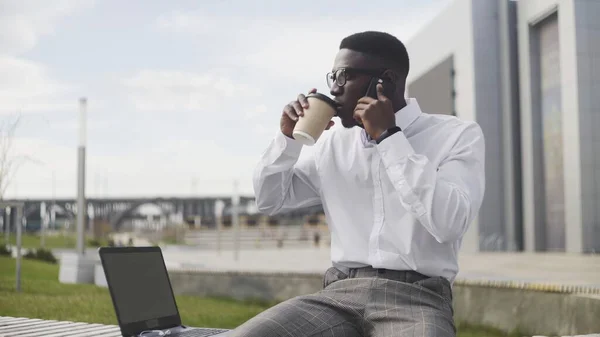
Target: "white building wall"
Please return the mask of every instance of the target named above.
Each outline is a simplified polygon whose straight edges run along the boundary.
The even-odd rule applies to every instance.
[[[475,120],[474,75],[474,69],[473,36],[471,16],[472,10],[472,1],[455,1],[405,44],[410,58],[410,71],[407,78],[407,84],[423,75],[435,65],[441,62],[449,56],[453,54],[455,74],[455,89],[456,93],[455,102],[458,117],[465,120]],[[463,240],[462,251],[475,252],[479,250],[479,234],[478,225],[479,219],[476,219],[471,225]],[[410,91],[406,94],[410,97]]]
[[[475,120],[475,115],[473,53],[473,37],[471,15],[472,6],[470,1],[459,0],[452,3],[431,22],[413,37],[406,45],[410,58],[410,72],[407,79],[407,84],[419,77],[450,55],[454,56],[456,95],[456,108],[458,117],[465,120]]]
[[[411,69],[407,80],[409,84],[449,56],[453,56],[455,75],[455,106],[458,117],[465,120],[475,120],[483,127],[486,138],[486,198],[478,219],[472,225],[463,242],[463,251],[474,251],[488,247],[489,239],[485,232],[492,228],[504,229],[504,249],[513,250],[520,232],[524,237],[524,249],[528,251],[544,249],[546,237],[545,229],[544,190],[537,182],[544,173],[539,160],[542,147],[540,125],[534,124],[533,113],[537,111],[536,84],[532,79],[532,62],[538,62],[532,55],[532,27],[554,13],[558,13],[559,62],[562,141],[564,180],[564,195],[565,251],[570,252],[600,252],[600,131],[600,45],[600,0],[522,0],[510,3],[517,6],[516,28],[506,21],[508,13],[508,0],[455,0],[406,44],[411,60]],[[507,38],[516,29],[516,44],[511,44]],[[521,162],[512,165],[506,162],[520,156]],[[515,48],[507,51],[506,45]]]
[[[506,26],[499,23],[501,5],[498,0],[456,0],[406,44],[411,60],[411,69],[407,80],[408,84],[420,77],[451,54],[454,60],[455,108],[458,117],[464,120],[476,120],[482,128],[486,139],[486,194],[477,220],[471,226],[463,242],[463,251],[515,249],[513,228],[507,229],[506,226],[514,226],[514,207],[507,207],[507,202],[515,192],[511,182],[506,182],[506,177],[513,177],[504,173],[508,166],[504,165],[505,149],[504,143],[505,133],[502,88],[503,81],[510,81],[511,77],[502,77],[501,39],[500,28]]]

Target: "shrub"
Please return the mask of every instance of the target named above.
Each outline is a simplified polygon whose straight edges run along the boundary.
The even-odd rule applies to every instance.
[[[56,258],[53,254],[51,250],[40,248],[38,249],[33,249],[24,255],[24,258],[38,260],[54,264],[58,263]]]
[[[88,239],[88,245],[91,247],[101,247],[102,245],[102,243],[98,240],[94,239],[90,239],[89,241]]]
[[[1,246],[0,244],[0,256],[11,256],[11,251],[6,244],[2,244]]]
[[[33,249],[31,250],[29,250],[25,255],[24,253],[23,258],[30,259],[36,259],[37,255],[35,250]]]

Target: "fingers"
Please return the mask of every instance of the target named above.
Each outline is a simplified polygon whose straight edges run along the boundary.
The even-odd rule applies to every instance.
[[[364,111],[363,109],[355,109],[354,111],[353,118],[359,125],[363,125],[362,118]]]
[[[305,95],[301,94],[299,95],[298,96],[297,101],[294,103],[298,103],[298,106],[300,106],[300,110],[305,109],[309,107],[308,102],[308,101]]]
[[[382,101],[386,101],[387,99],[388,98],[384,95],[384,91],[383,86],[382,84],[377,84],[376,88],[378,100]]]
[[[293,101],[284,107],[284,113],[289,116],[292,120],[297,121],[299,117],[301,117],[304,115],[303,108],[299,102],[297,101]]]
[[[361,103],[359,102],[356,106],[354,110],[355,111],[362,110],[366,110],[369,106],[371,104],[365,103]]]
[[[304,109],[308,108],[309,107],[307,98],[306,97],[304,94],[299,94],[297,100]],[[308,94],[316,93],[318,89],[314,88],[310,90],[309,90]]]
[[[291,103],[295,111],[298,116],[303,116],[304,114],[303,108],[299,102],[297,101],[295,101]]]
[[[380,101],[386,101],[389,99],[385,96],[384,91],[384,89],[382,84],[377,84],[376,89],[377,95],[377,99],[367,96],[361,97],[358,101],[358,102],[363,103],[370,103]]]
[[[297,122],[298,118],[304,115],[304,111],[303,110],[309,108],[308,100],[304,94],[299,94],[296,101],[291,102],[285,106],[283,112],[292,120]],[[318,92],[316,88],[309,90],[309,94]]]
[[[355,114],[354,119],[357,123],[357,124],[362,126],[363,124],[363,122],[361,118],[359,117],[361,116],[356,115]]]
[[[377,102],[377,100],[371,97],[365,96],[363,97],[362,97],[356,102],[360,103],[369,104],[375,102]]]
[[[364,103],[360,103],[355,107],[353,117],[356,122],[360,125],[363,125],[362,118],[363,114],[364,116],[365,111],[369,106],[369,104]]]
[[[291,120],[296,121],[298,120],[298,115],[296,112],[296,110],[293,105],[293,104],[298,102],[294,101],[284,107],[283,112],[284,114],[288,116]]]

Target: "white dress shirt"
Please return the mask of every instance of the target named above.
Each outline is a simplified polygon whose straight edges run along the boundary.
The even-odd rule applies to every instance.
[[[479,211],[485,190],[484,159],[485,145],[482,130],[476,122],[466,122],[452,116],[422,113],[416,99],[407,99],[407,106],[396,113],[396,124],[403,129],[377,144],[368,137],[364,129],[357,127],[349,129],[338,127],[325,131],[308,155],[301,156],[302,144],[278,132],[262,156],[254,174],[254,186],[259,212],[273,215],[300,208],[322,204],[331,236],[331,258],[333,263],[351,268],[365,266],[398,270],[414,270],[428,276],[442,276],[453,282],[458,270],[457,256],[463,236]]]

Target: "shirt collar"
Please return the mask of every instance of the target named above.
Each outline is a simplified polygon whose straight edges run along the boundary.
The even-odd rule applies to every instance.
[[[407,98],[406,101],[407,105],[398,111],[396,113],[396,125],[404,130],[409,126],[420,116],[422,112],[420,107],[416,99],[417,98]]]

